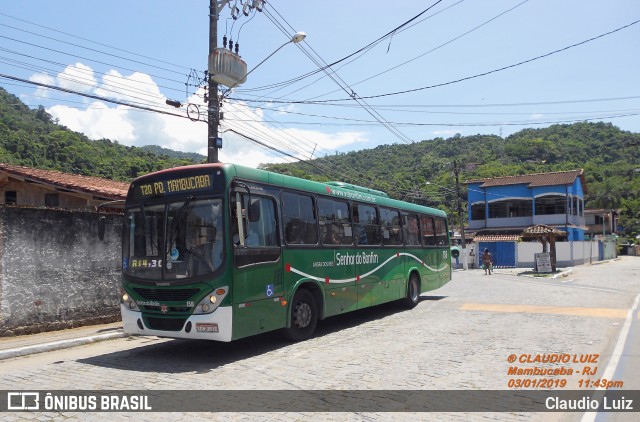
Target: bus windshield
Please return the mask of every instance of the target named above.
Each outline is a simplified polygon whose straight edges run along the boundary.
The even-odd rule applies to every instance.
[[[223,219],[221,199],[195,199],[189,197],[182,200],[161,204],[145,205],[143,201],[138,205],[127,209],[125,215],[125,226],[123,240],[123,270],[125,274],[144,279],[155,280],[172,280],[189,278],[214,273],[223,263]]]

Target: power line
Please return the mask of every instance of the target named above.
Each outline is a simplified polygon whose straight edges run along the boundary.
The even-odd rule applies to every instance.
[[[104,82],[98,89],[120,95],[125,95],[131,98],[136,99],[153,104],[154,100],[164,100],[165,97],[151,94],[147,91],[133,87],[129,85],[115,85],[107,82]],[[85,78],[77,76],[73,77],[65,73],[61,73],[56,76],[58,80],[71,82],[91,88],[96,86],[95,80],[91,78]],[[5,63],[16,67],[34,71],[44,72],[44,74],[53,78],[55,77],[46,72],[52,71],[49,69],[14,60]],[[132,91],[150,97],[151,99],[142,98],[131,94],[132,93],[119,91],[109,88],[119,88],[128,91]],[[73,68],[75,72],[87,74],[88,72],[82,69],[76,67]],[[24,64],[24,66],[20,66],[15,63]],[[133,83],[138,81],[129,81]]]
[[[41,46],[28,42],[9,37],[0,34],[0,38],[2,38],[19,43],[46,50],[57,53],[69,56],[86,60],[96,63],[116,68],[120,67],[119,66],[86,57],[64,52],[59,50],[54,49]],[[178,83],[183,83],[183,82],[168,78],[157,75],[150,74],[148,75],[156,78]],[[138,72],[135,70],[123,67],[119,68],[132,72]]]
[[[182,73],[177,71],[157,66],[137,60],[125,57],[104,52],[100,50],[95,49],[77,44],[72,43],[58,39],[22,29],[8,25],[0,23],[0,26],[6,27],[23,32],[43,38],[86,50],[98,53],[112,57],[129,61],[147,66],[161,70],[182,75]]]
[[[236,92],[245,93],[277,88],[270,94],[316,74],[323,72],[325,68],[332,67],[343,62],[345,60],[353,57],[353,59],[342,65],[339,69],[351,63],[363,55],[385,39],[405,31],[414,26],[443,12],[463,2],[464,0],[459,1],[420,20],[406,27],[406,23],[399,26],[397,30],[391,31],[377,40],[360,49],[355,52],[348,55],[331,63],[326,66],[299,76],[289,80],[260,87],[250,88],[238,88]],[[284,95],[289,95],[314,84],[327,76],[325,75],[291,93]],[[433,7],[433,5],[419,14],[421,15]]]
[[[355,93],[345,81],[340,78],[338,74],[327,66],[323,68],[323,66],[309,53],[301,46],[297,45],[301,50],[311,60],[329,76],[340,88],[348,94],[350,90],[351,99],[357,102],[366,111],[384,127],[400,140],[405,143],[412,143],[412,140],[390,124],[376,111],[372,108],[359,96]],[[266,8],[263,13],[277,26],[286,33],[284,29],[271,15]],[[323,63],[327,64],[312,47],[306,42],[304,42]],[[430,7],[433,7],[443,0],[439,0]],[[273,6],[271,8],[280,16],[281,16]],[[293,28],[287,21],[287,25],[293,29]],[[424,13],[429,10],[429,8],[424,11],[421,13]]]
[[[16,51],[0,47],[0,50],[7,52],[11,54],[17,55],[40,61],[62,67],[63,69],[68,67],[69,65],[58,62],[37,57]],[[170,90],[183,92],[183,90],[157,84],[153,82],[135,81],[135,82],[140,84],[163,88]],[[125,80],[131,82],[131,80],[125,77],[101,72],[95,70],[91,70],[91,72],[100,75]],[[85,71],[76,67],[77,70],[83,72]]]
[[[111,103],[130,107],[172,116],[184,118],[188,118],[188,116],[164,111],[158,109],[154,109],[129,103],[95,95],[80,92],[60,87],[50,85],[33,81],[31,81],[13,76],[0,73],[0,78],[4,78],[38,86],[50,89],[69,93],[99,100]]]
[[[539,105],[555,105],[579,103],[618,101],[640,99],[640,96],[625,96],[623,97],[614,97],[591,99],[565,100],[510,103],[469,104],[389,104],[385,105],[381,104],[373,104],[374,107],[383,109],[393,107],[420,108],[480,108],[503,107],[538,106]],[[322,102],[310,101],[295,101],[296,104],[354,108],[359,106],[352,104],[343,104]],[[255,103],[292,104],[292,101],[269,100],[229,97],[229,99],[250,103]]]
[[[123,52],[158,62],[185,69],[190,70],[190,68],[180,65],[157,59],[127,50],[118,48],[112,46],[75,35],[42,25],[26,20],[19,18],[0,12],[0,15],[19,21],[38,27],[46,29],[54,32],[62,34],[85,41],[98,45],[100,45],[114,50]]]
[[[353,84],[355,86],[397,69],[444,47],[488,24],[506,14],[514,10],[530,0],[525,0],[520,3],[508,9],[465,32],[411,59],[390,68],[359,81]],[[328,95],[338,91],[336,90],[311,98],[312,99],[320,98],[327,95]]]
[[[488,75],[516,67],[563,52],[572,48],[577,47],[625,29],[637,24],[640,20],[636,20],[628,24],[599,35],[544,54],[509,65],[481,73],[442,83],[417,88],[381,94],[365,96],[359,97],[363,99],[369,99],[385,97],[416,92],[454,84]],[[340,99],[331,99],[314,101],[313,103],[327,103],[334,102],[349,101],[351,98],[344,98]],[[296,101],[292,100],[285,103],[293,104],[312,103],[303,101]]]

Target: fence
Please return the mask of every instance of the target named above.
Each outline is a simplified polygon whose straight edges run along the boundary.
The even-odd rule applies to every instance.
[[[616,257],[616,247],[615,238],[606,237],[595,240],[585,241],[556,242],[556,259],[557,267],[567,267],[595,262]],[[491,251],[496,267],[535,268],[535,254],[543,251],[543,246],[541,242],[480,242],[478,247],[470,246],[476,249],[475,265],[479,267],[483,248],[487,248]]]

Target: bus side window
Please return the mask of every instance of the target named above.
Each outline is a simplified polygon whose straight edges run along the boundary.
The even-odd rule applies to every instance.
[[[242,208],[241,213],[246,247],[278,247],[278,242],[275,207],[273,200],[263,197],[242,195]],[[236,215],[235,202],[232,205],[232,228],[233,242],[237,247],[240,243],[239,238],[238,222]]]
[[[437,217],[434,217],[435,223],[436,244],[439,246],[444,246],[449,244],[448,239],[447,224],[445,219]]]
[[[238,267],[264,262],[273,262],[279,260],[280,252],[277,230],[275,205],[275,201],[267,197],[261,197],[254,195],[243,195],[242,200],[242,222],[245,228],[244,232],[245,238],[245,247],[241,247],[239,240],[238,227],[237,221],[233,221],[233,236],[235,263]],[[237,213],[233,204],[232,209],[233,213]]]
[[[435,230],[433,217],[422,215],[420,217],[420,225],[422,230],[422,234],[423,244],[426,246],[434,246],[437,244],[437,240],[435,236]]]
[[[285,237],[286,244],[317,244],[318,240],[317,227],[317,221],[313,204],[313,198],[309,196],[296,194],[289,192],[283,192],[282,197],[282,208]]]
[[[402,237],[400,219],[400,215],[398,211],[384,208],[380,208],[380,217],[382,229],[382,241],[383,245],[402,245]]]
[[[359,245],[380,245],[380,227],[377,209],[373,206],[358,204],[353,204],[353,224],[356,243]]]
[[[403,230],[405,245],[421,245],[420,239],[418,221],[418,216],[414,214],[403,213]]]
[[[320,236],[323,244],[330,245],[350,245],[354,242],[349,213],[349,207],[347,203],[323,198],[319,198],[317,202],[318,204],[318,218],[320,226]]]

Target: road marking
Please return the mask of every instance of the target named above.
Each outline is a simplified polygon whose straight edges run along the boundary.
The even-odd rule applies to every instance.
[[[608,364],[602,377],[604,379],[610,380],[614,375],[617,367],[621,359],[627,337],[629,333],[634,313],[636,313],[640,304],[640,294],[638,294],[635,299],[633,306],[627,312],[626,318]],[[582,417],[581,422],[590,422],[594,421],[598,413],[599,412],[586,412]],[[601,394],[604,394],[604,387],[599,387],[597,391],[601,391]]]
[[[558,315],[583,316],[624,319],[627,315],[628,309],[604,308],[592,308],[576,307],[554,306],[521,305],[517,304],[493,304],[471,303],[465,303],[460,308],[461,310],[472,311],[515,313],[553,314]]]

